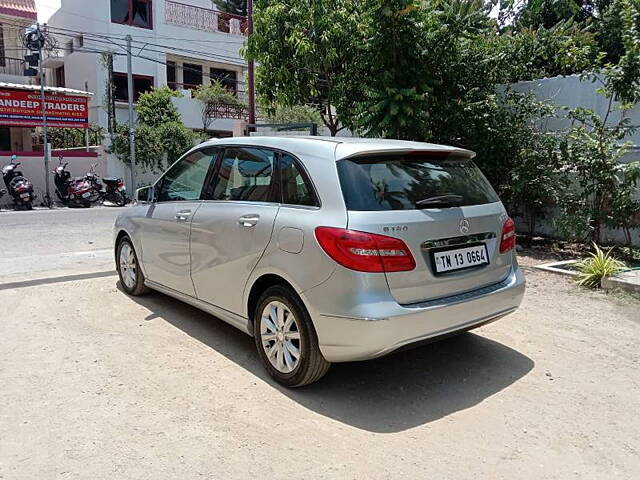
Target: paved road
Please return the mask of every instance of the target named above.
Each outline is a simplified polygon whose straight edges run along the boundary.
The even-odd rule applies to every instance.
[[[36,277],[84,272],[101,272],[113,269],[112,240],[112,230],[115,218],[124,209],[115,207],[97,207],[88,209],[39,209],[32,211],[0,211],[0,283]]]

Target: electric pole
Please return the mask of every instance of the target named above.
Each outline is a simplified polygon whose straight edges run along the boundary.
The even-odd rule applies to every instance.
[[[49,176],[49,156],[50,154],[48,140],[48,132],[46,111],[45,78],[45,70],[43,64],[42,48],[39,49],[40,62],[39,66],[40,72],[41,94],[42,111],[43,121],[43,133],[44,155],[45,181],[45,190],[46,192],[44,201],[46,206],[50,208],[52,206],[50,193]]]
[[[134,110],[133,106],[134,98],[133,78],[132,67],[132,39],[131,35],[125,36],[127,52],[127,70],[128,102],[129,124],[129,138],[130,148],[131,170],[131,188],[134,193],[136,189],[136,183],[135,164],[136,160],[135,143],[134,116]]]
[[[248,110],[249,108],[248,117],[248,123],[253,126],[256,122],[255,99],[255,66],[253,60],[249,60],[248,65]],[[253,0],[248,0],[248,24],[247,29],[249,38],[253,33]],[[251,133],[252,129],[251,127],[247,133]]]
[[[39,70],[42,116],[43,140],[45,179],[45,195],[44,202],[47,207],[52,208],[49,180],[49,158],[50,154],[48,142],[48,134],[46,110],[45,79],[45,69],[43,63],[43,48],[45,47],[47,38],[39,23],[26,29],[24,40],[24,44],[27,49],[32,52],[37,52],[37,63],[34,57],[36,53],[24,57],[29,68],[25,69],[25,75],[30,76],[34,76],[38,73],[29,67],[37,65]]]

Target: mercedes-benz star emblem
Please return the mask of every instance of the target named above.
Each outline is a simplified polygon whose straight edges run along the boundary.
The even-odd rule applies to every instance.
[[[470,223],[468,219],[462,219],[459,224],[459,231],[463,234],[467,234],[469,231],[470,227]]]

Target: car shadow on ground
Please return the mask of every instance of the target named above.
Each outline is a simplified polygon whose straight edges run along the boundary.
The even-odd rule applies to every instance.
[[[317,413],[360,429],[383,433],[398,432],[436,420],[457,411],[472,407],[517,381],[533,369],[534,363],[531,359],[500,343],[476,334],[468,333],[413,349],[400,352],[373,361],[334,364],[326,376],[315,384],[299,389],[286,389],[272,380],[261,365],[252,338],[217,318],[160,293],[153,292],[148,295],[131,299],[150,310],[147,321],[164,320],[195,339],[215,350],[301,405]]]

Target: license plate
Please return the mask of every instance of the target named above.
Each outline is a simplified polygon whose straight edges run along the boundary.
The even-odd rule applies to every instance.
[[[90,192],[86,192],[82,194],[82,198],[86,198],[90,197],[91,193],[90,195]]]
[[[485,244],[443,251],[434,252],[433,255],[436,273],[441,273],[463,269],[481,265],[488,264],[488,254]]]
[[[27,199],[31,196],[27,193],[23,194],[22,194],[19,196],[23,199]]]

